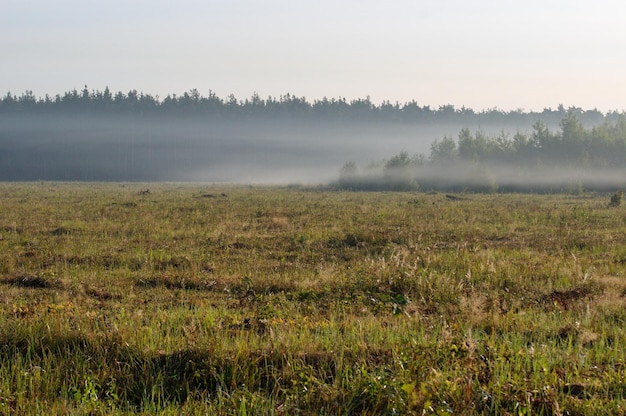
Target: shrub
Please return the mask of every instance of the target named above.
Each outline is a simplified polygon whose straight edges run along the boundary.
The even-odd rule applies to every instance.
[[[609,205],[611,207],[617,207],[621,205],[622,204],[623,196],[623,192],[621,191],[617,192],[615,192],[611,197]]]

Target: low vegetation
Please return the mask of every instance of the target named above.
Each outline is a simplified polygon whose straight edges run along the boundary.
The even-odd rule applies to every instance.
[[[605,192],[623,189],[626,184],[623,173],[626,159],[626,117],[621,117],[613,124],[607,123],[587,129],[578,118],[577,112],[570,110],[560,123],[560,132],[551,132],[542,121],[536,122],[530,135],[519,131],[511,138],[503,130],[498,136],[488,137],[481,129],[472,134],[467,127],[460,130],[457,142],[449,137],[432,142],[429,157],[419,154],[410,157],[407,151],[403,151],[390,159],[371,162],[366,166],[360,168],[353,162],[346,162],[340,171],[339,180],[333,185],[338,189],[361,190],[415,190],[453,192],[465,191],[487,193],[501,192],[562,193],[580,194],[584,191],[600,191]]]
[[[41,183],[0,184],[0,414],[421,414],[624,414],[626,410],[625,326],[626,314],[626,217],[614,194],[553,195],[344,192],[317,189],[158,185],[98,184]]]

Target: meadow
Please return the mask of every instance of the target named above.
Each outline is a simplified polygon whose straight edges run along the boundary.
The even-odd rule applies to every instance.
[[[330,191],[316,188],[163,184],[73,183],[0,183],[0,414],[115,414],[319,415],[354,414],[525,414],[602,415],[626,413],[626,212],[606,194],[556,195]]]

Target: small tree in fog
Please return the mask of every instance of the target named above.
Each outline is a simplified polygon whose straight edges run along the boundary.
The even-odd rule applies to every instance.
[[[358,182],[359,178],[359,171],[357,166],[355,162],[349,161],[344,164],[340,171],[339,182],[342,187],[348,187]]]
[[[449,162],[455,159],[457,154],[456,143],[452,138],[446,136],[440,141],[436,140],[431,144],[430,151],[430,160],[434,162]]]
[[[414,173],[412,167],[412,159],[409,157],[407,152],[403,151],[389,160],[385,165],[384,170],[384,177],[385,183],[390,189],[397,190],[414,190],[418,189],[418,185],[414,177]]]

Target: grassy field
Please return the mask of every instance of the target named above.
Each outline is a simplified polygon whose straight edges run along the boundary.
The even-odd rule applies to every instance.
[[[514,195],[328,192],[314,189],[164,185],[135,185],[125,184],[0,183],[0,414],[371,414],[571,414],[624,414],[626,410],[626,213],[623,207],[609,207],[610,195]]]

